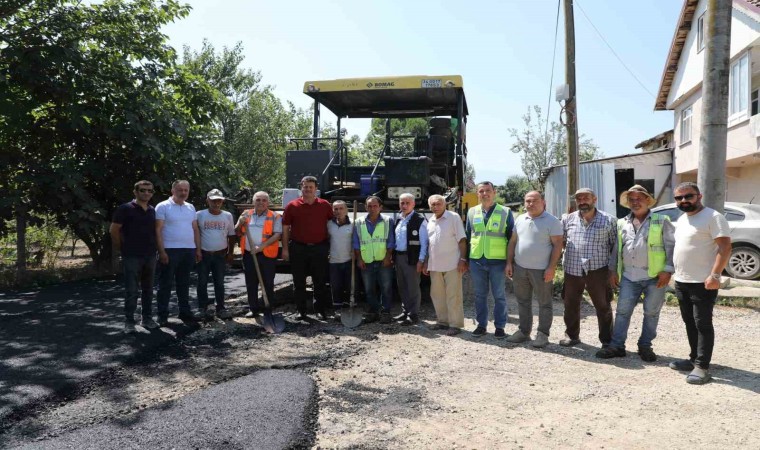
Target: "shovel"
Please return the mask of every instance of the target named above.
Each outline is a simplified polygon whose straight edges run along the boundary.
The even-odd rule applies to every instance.
[[[356,268],[355,253],[352,249],[351,254],[352,258],[351,263],[351,285],[349,309],[341,312],[341,320],[344,326],[348,328],[354,328],[360,325],[363,319],[362,314],[360,310],[355,309],[355,272]],[[354,225],[357,217],[358,202],[354,200],[353,209],[353,219]]]
[[[272,314],[266,290],[260,270],[256,254],[252,254],[254,264],[263,296],[265,307],[262,322],[263,327],[269,334],[278,334],[285,330],[285,323],[283,318],[279,315],[276,316]]]

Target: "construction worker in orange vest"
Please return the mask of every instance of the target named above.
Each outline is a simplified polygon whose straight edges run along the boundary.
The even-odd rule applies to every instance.
[[[253,257],[256,257],[260,270],[264,288],[270,301],[274,298],[274,283],[276,264],[282,232],[282,224],[281,215],[268,209],[269,205],[269,196],[266,192],[260,191],[254,194],[254,208],[244,211],[236,225],[236,231],[240,239],[240,247],[243,257],[243,265],[248,299],[250,310],[245,317],[254,318],[260,315],[263,303],[258,296],[259,281],[254,264]]]

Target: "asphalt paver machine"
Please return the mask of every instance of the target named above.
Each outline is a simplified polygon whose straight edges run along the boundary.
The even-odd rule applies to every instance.
[[[427,208],[427,197],[433,194],[442,194],[452,209],[460,210],[465,181],[466,163],[466,125],[468,112],[461,75],[414,76],[306,81],[302,92],[314,99],[313,138],[300,139],[303,149],[288,151],[286,157],[286,187],[296,189],[303,176],[310,175],[318,178],[322,198],[332,201],[341,199],[350,204],[356,199],[361,204],[368,195],[376,195],[383,199],[386,209],[398,207],[398,196],[407,191],[415,196],[417,207]],[[385,119],[385,143],[372,165],[362,166],[349,166],[348,150],[341,132],[341,120],[348,118]],[[394,136],[391,132],[391,119],[426,118],[429,128],[427,134],[416,136]],[[320,123],[323,106],[335,115],[337,137],[320,137]],[[412,139],[414,152],[401,155],[393,146],[401,139]]]

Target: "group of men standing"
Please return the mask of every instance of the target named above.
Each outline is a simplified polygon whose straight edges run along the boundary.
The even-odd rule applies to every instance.
[[[381,214],[383,203],[379,197],[369,196],[364,203],[367,213],[352,223],[344,201],[327,202],[317,196],[317,178],[308,176],[301,180],[301,196],[287,204],[282,215],[269,209],[269,196],[265,191],[254,194],[254,208],[244,211],[235,225],[231,213],[221,210],[224,197],[216,188],[207,194],[208,209],[198,212],[187,201],[191,185],[182,179],[172,183],[172,196],[154,208],[149,204],[154,186],[146,180],[135,183],[135,199],[117,208],[111,228],[114,249],[121,250],[126,288],[126,330],[134,332],[138,285],[142,287],[142,325],[148,329],[167,325],[170,290],[175,283],[181,321],[213,316],[206,291],[209,272],[214,280],[216,314],[223,319],[231,317],[224,307],[224,269],[232,258],[236,237],[240,238],[249,306],[247,317],[257,317],[264,308],[258,296],[259,285],[273,299],[276,261],[282,239],[282,259],[291,262],[296,305],[300,319],[306,319],[310,308],[325,320],[348,305],[351,295],[352,259],[360,272],[367,300],[366,322],[417,324],[420,320],[420,274],[429,275],[437,328],[455,336],[464,328],[462,277],[468,270],[473,281],[476,324],[473,337],[486,335],[489,318],[488,292],[493,296],[494,337],[516,343],[531,341],[536,348],[548,345],[553,316],[552,291],[556,268],[563,252],[564,285],[563,290],[565,333],[560,346],[580,344],[581,300],[586,290],[596,310],[602,348],[595,355],[602,359],[626,356],[625,343],[633,309],[643,294],[644,320],[637,351],[643,361],[656,361],[652,345],[665,295],[672,273],[691,350],[689,359],[670,363],[671,368],[690,371],[686,382],[701,384],[711,379],[708,372],[714,341],[712,312],[722,271],[730,253],[729,229],[724,216],[702,205],[698,185],[684,182],[674,190],[678,208],[685,212],[673,226],[668,217],[649,210],[657,202],[645,188],[637,185],[622,193],[619,203],[632,211],[620,220],[596,208],[597,197],[591,189],[581,188],[574,195],[578,210],[559,219],[548,213],[542,193],[531,190],[524,197],[525,212],[515,219],[510,210],[496,203],[494,184],[485,181],[477,185],[478,204],[468,210],[464,225],[458,214],[447,210],[444,196],[429,196],[430,219],[415,210],[415,196],[402,193],[396,220]],[[511,337],[504,332],[507,321],[506,279],[511,277],[518,306],[519,328]],[[188,298],[190,270],[198,264],[198,314],[192,313]],[[152,318],[151,303],[155,262],[159,261],[158,324]],[[394,277],[402,303],[402,314],[391,316]],[[532,340],[534,296],[539,306],[537,334]],[[611,305],[613,288],[620,288],[614,323]],[[312,279],[314,303],[308,296],[307,276]]]

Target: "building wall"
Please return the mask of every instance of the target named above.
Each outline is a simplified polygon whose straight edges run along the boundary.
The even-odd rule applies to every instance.
[[[755,158],[758,162],[755,164],[747,165],[740,167],[727,168],[726,173],[726,192],[725,201],[740,202],[747,202],[760,203],[760,158]],[[680,182],[698,182],[698,176],[696,170],[688,173],[684,173],[676,175],[673,187],[677,186]],[[664,196],[661,203],[667,203]]]
[[[697,51],[697,27],[698,19],[706,10],[707,0],[700,0],[694,15],[691,30],[688,35],[680,58],[677,72],[670,90],[667,102],[667,109],[672,109],[696,88],[701,85],[703,77],[705,50]],[[739,6],[734,5],[732,13],[731,36],[731,56],[732,60],[757,39],[760,34],[760,24],[757,17],[751,17],[752,13]]]

